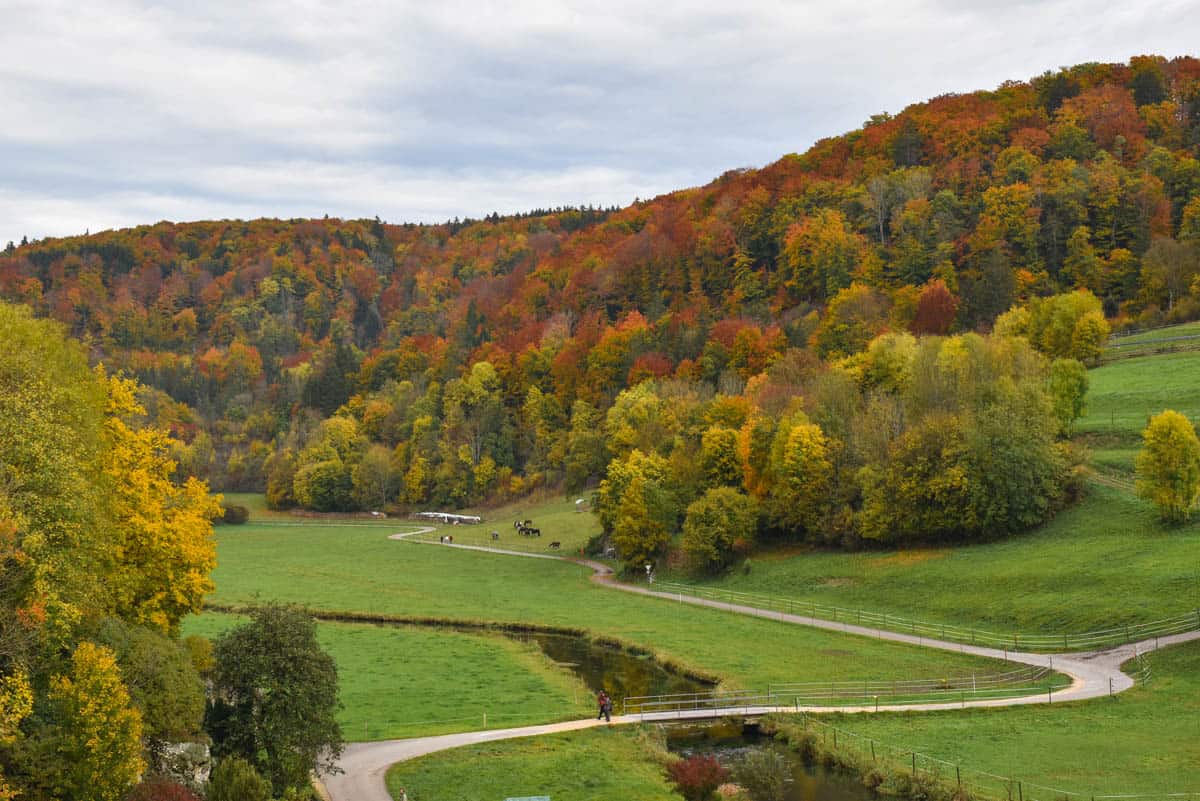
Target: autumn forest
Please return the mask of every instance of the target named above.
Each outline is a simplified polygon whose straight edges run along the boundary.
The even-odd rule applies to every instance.
[[[619,208],[563,208],[426,225],[331,219],[164,223],[76,237],[11,244],[0,256],[0,296],[60,322],[109,372],[137,379],[146,418],[176,436],[177,475],[205,478],[216,491],[266,491],[271,506],[329,511],[459,508],[498,503],[540,490],[595,493],[599,517],[629,564],[654,557],[680,529],[695,568],[717,570],[763,535],[840,545],[910,539],[966,539],[1028,528],[1071,499],[1074,456],[1063,438],[1081,412],[1087,372],[1111,330],[1200,319],[1200,59],[1146,57],[1123,64],[1086,64],[986,91],[937,97],[757,169],[731,170],[710,183]]]

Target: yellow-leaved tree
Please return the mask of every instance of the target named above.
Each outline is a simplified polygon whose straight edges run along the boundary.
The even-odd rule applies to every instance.
[[[212,519],[220,513],[220,498],[211,496],[205,483],[190,476],[181,486],[171,481],[175,463],[170,457],[172,440],[165,431],[147,427],[136,427],[130,422],[145,412],[135,398],[136,383],[124,378],[106,377],[98,370],[108,389],[108,414],[104,429],[104,470],[112,486],[110,498],[113,522],[113,573],[108,582],[115,614],[124,619],[174,634],[183,615],[200,610],[203,598],[213,587],[210,575],[215,563],[215,544],[212,537]]]
[[[146,767],[141,755],[142,718],[132,703],[113,654],[109,649],[84,640],[72,655],[70,675],[52,676],[47,697],[49,723],[37,741],[42,753],[36,763],[42,782],[52,788],[55,797],[70,801],[121,801]]]
[[[1192,508],[1200,495],[1200,443],[1194,427],[1187,417],[1173,410],[1165,410],[1152,418],[1143,433],[1143,447],[1136,458],[1136,491],[1139,496],[1155,504],[1158,508],[1162,519],[1169,523],[1182,523],[1189,519]]]
[[[0,746],[9,746],[15,743],[19,736],[19,725],[32,712],[33,694],[28,678],[22,670],[9,675],[0,677]],[[0,764],[0,801],[10,801],[18,796],[18,791],[7,782]]]

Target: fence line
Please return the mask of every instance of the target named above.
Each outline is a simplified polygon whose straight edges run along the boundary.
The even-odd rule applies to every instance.
[[[1125,338],[1152,331],[1164,330],[1170,328],[1175,328],[1189,323],[1186,322],[1182,323],[1165,323],[1161,325],[1132,328],[1121,331],[1115,331],[1109,334],[1109,341]]]
[[[910,773],[915,778],[932,778],[968,791],[980,798],[1002,801],[1111,801],[1150,799],[1200,799],[1200,792],[1175,792],[1148,794],[1102,794],[1081,793],[1048,786],[1010,776],[1005,776],[963,766],[959,763],[939,758],[901,746],[893,745],[806,715],[801,718],[804,731],[819,731],[827,751],[832,738],[832,753],[853,753],[861,764],[857,767],[864,772],[873,768],[885,768],[897,772]]]
[[[1002,699],[1044,693],[1052,698],[1053,693],[1068,686],[1071,682],[1046,667],[1030,666],[1004,673],[966,676],[950,678],[883,681],[854,681],[798,682],[768,685],[766,691],[728,690],[627,697],[623,699],[623,713],[633,715],[742,708],[823,706],[880,705],[881,700],[887,705],[929,703],[964,703],[968,700]]]
[[[1109,343],[1104,346],[1105,351],[1126,348],[1138,348],[1144,346],[1176,342],[1190,341],[1200,339],[1200,334],[1189,334],[1177,336],[1142,340],[1136,342],[1120,343]]]
[[[945,624],[934,623],[860,609],[848,608],[783,597],[660,581],[653,586],[660,592],[697,598],[808,617],[879,630],[887,630],[919,637],[1004,649],[1048,652],[1098,649],[1200,629],[1200,609],[1155,621],[1137,624],[1127,624],[1081,633],[1044,634],[1002,633]]]

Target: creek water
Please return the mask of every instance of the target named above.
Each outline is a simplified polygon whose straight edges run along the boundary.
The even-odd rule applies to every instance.
[[[668,731],[667,745],[670,750],[682,756],[701,754],[712,755],[724,766],[736,774],[737,766],[751,754],[764,751],[776,755],[784,777],[783,794],[777,801],[877,801],[880,797],[851,774],[806,763],[799,754],[751,728],[735,723],[723,723],[704,726],[690,726],[673,728]]]
[[[614,713],[620,713],[622,701],[625,697],[682,693],[700,693],[713,689],[711,684],[668,669],[648,655],[636,654],[618,647],[571,635],[534,633],[514,633],[507,635],[526,641],[535,642],[549,659],[572,671],[595,693],[604,688],[614,700]]]
[[[627,697],[684,693],[702,693],[713,689],[714,683],[680,673],[665,666],[649,655],[637,653],[614,644],[600,642],[578,635],[571,634],[521,631],[494,631],[467,626],[448,626],[454,630],[478,636],[500,635],[523,642],[536,644],[551,661],[572,672],[595,694],[604,688],[614,701],[614,714],[620,714],[622,700]],[[406,623],[389,623],[395,626],[414,626]],[[436,628],[425,625],[414,624],[422,628]]]

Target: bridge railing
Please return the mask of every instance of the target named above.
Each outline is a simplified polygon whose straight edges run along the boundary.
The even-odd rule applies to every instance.
[[[828,706],[886,706],[928,703],[964,703],[969,700],[999,699],[1046,693],[1049,697],[1070,684],[1070,680],[1046,667],[1029,666],[1004,673],[947,678],[882,681],[795,682],[769,685],[766,690],[736,690],[626,697],[623,702],[623,713],[636,715],[764,708]]]
[[[1037,633],[1006,633],[925,621],[861,609],[842,607],[780,596],[749,593],[726,589],[660,581],[652,585],[656,591],[713,601],[734,606],[742,606],[878,630],[885,630],[911,636],[1007,650],[1041,652],[1096,650],[1200,629],[1200,609],[1149,622],[1117,625],[1086,632],[1053,634]]]

